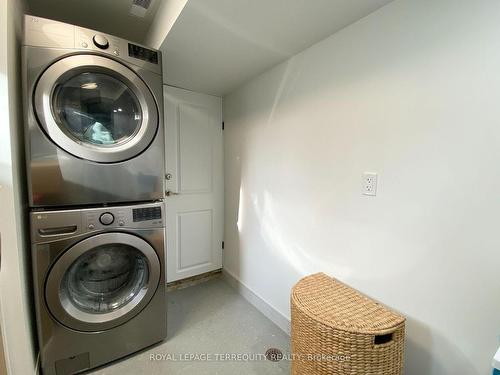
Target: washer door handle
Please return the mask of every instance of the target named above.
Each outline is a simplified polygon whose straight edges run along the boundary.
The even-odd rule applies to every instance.
[[[46,228],[42,228],[38,229],[40,236],[55,236],[63,234],[72,234],[76,232],[77,231],[77,227],[78,226],[75,225],[71,226],[58,227]]]

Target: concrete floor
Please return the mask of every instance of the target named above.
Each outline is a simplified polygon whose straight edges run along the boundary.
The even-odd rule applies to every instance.
[[[94,375],[160,374],[177,375],[219,375],[228,374],[253,375],[290,374],[290,361],[272,362],[262,358],[262,354],[269,348],[280,348],[285,354],[289,353],[289,337],[222,280],[216,279],[198,285],[168,293],[168,337],[165,342],[122,360],[90,373]],[[256,360],[220,360],[222,355],[243,354]],[[191,355],[199,355],[198,360],[189,360],[185,357]],[[155,355],[158,359],[152,360],[151,355]],[[210,357],[207,361],[203,356]],[[218,361],[216,355],[220,355]]]

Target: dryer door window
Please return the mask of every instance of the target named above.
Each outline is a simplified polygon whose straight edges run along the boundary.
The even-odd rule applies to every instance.
[[[153,140],[158,128],[158,111],[155,100],[150,90],[138,75],[132,70],[118,62],[108,58],[92,55],[74,55],[59,60],[46,69],[36,84],[33,100],[38,121],[46,134],[58,147],[75,156],[84,159],[101,163],[112,163],[119,162],[135,157],[144,151]]]
[[[112,328],[121,324],[132,318],[147,305],[156,291],[160,278],[160,264],[155,251],[147,242],[133,235],[122,233],[107,233],[94,236],[80,242],[69,249],[56,261],[47,278],[45,295],[49,309],[58,321],[73,329],[83,331],[99,331]]]
[[[142,122],[142,111],[136,95],[123,82],[109,75],[101,73],[87,73],[79,73],[57,86],[54,91],[52,104],[55,120],[66,133],[76,141],[104,147],[124,143],[131,139],[139,130]]]

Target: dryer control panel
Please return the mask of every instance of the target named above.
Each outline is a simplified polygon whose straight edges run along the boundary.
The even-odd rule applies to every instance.
[[[130,57],[132,57],[146,61],[154,64],[158,64],[159,60],[159,56],[157,51],[152,50],[135,44],[129,43],[128,44],[128,53]]]
[[[72,49],[80,51],[93,51],[100,54],[108,55],[149,70],[161,75],[161,52],[105,33],[35,16],[25,15],[25,22],[24,45],[30,46],[56,48]]]

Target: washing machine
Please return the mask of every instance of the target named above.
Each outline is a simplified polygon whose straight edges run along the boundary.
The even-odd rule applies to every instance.
[[[161,341],[166,337],[165,240],[163,202],[147,204],[34,212],[30,213],[31,227],[34,292],[42,373],[46,375],[60,375],[71,374],[100,366]]]
[[[76,26],[32,16],[26,16],[23,51],[27,174],[30,207],[52,207],[75,206],[110,203],[150,201],[162,198],[164,194],[164,143],[161,52],[116,37]]]

